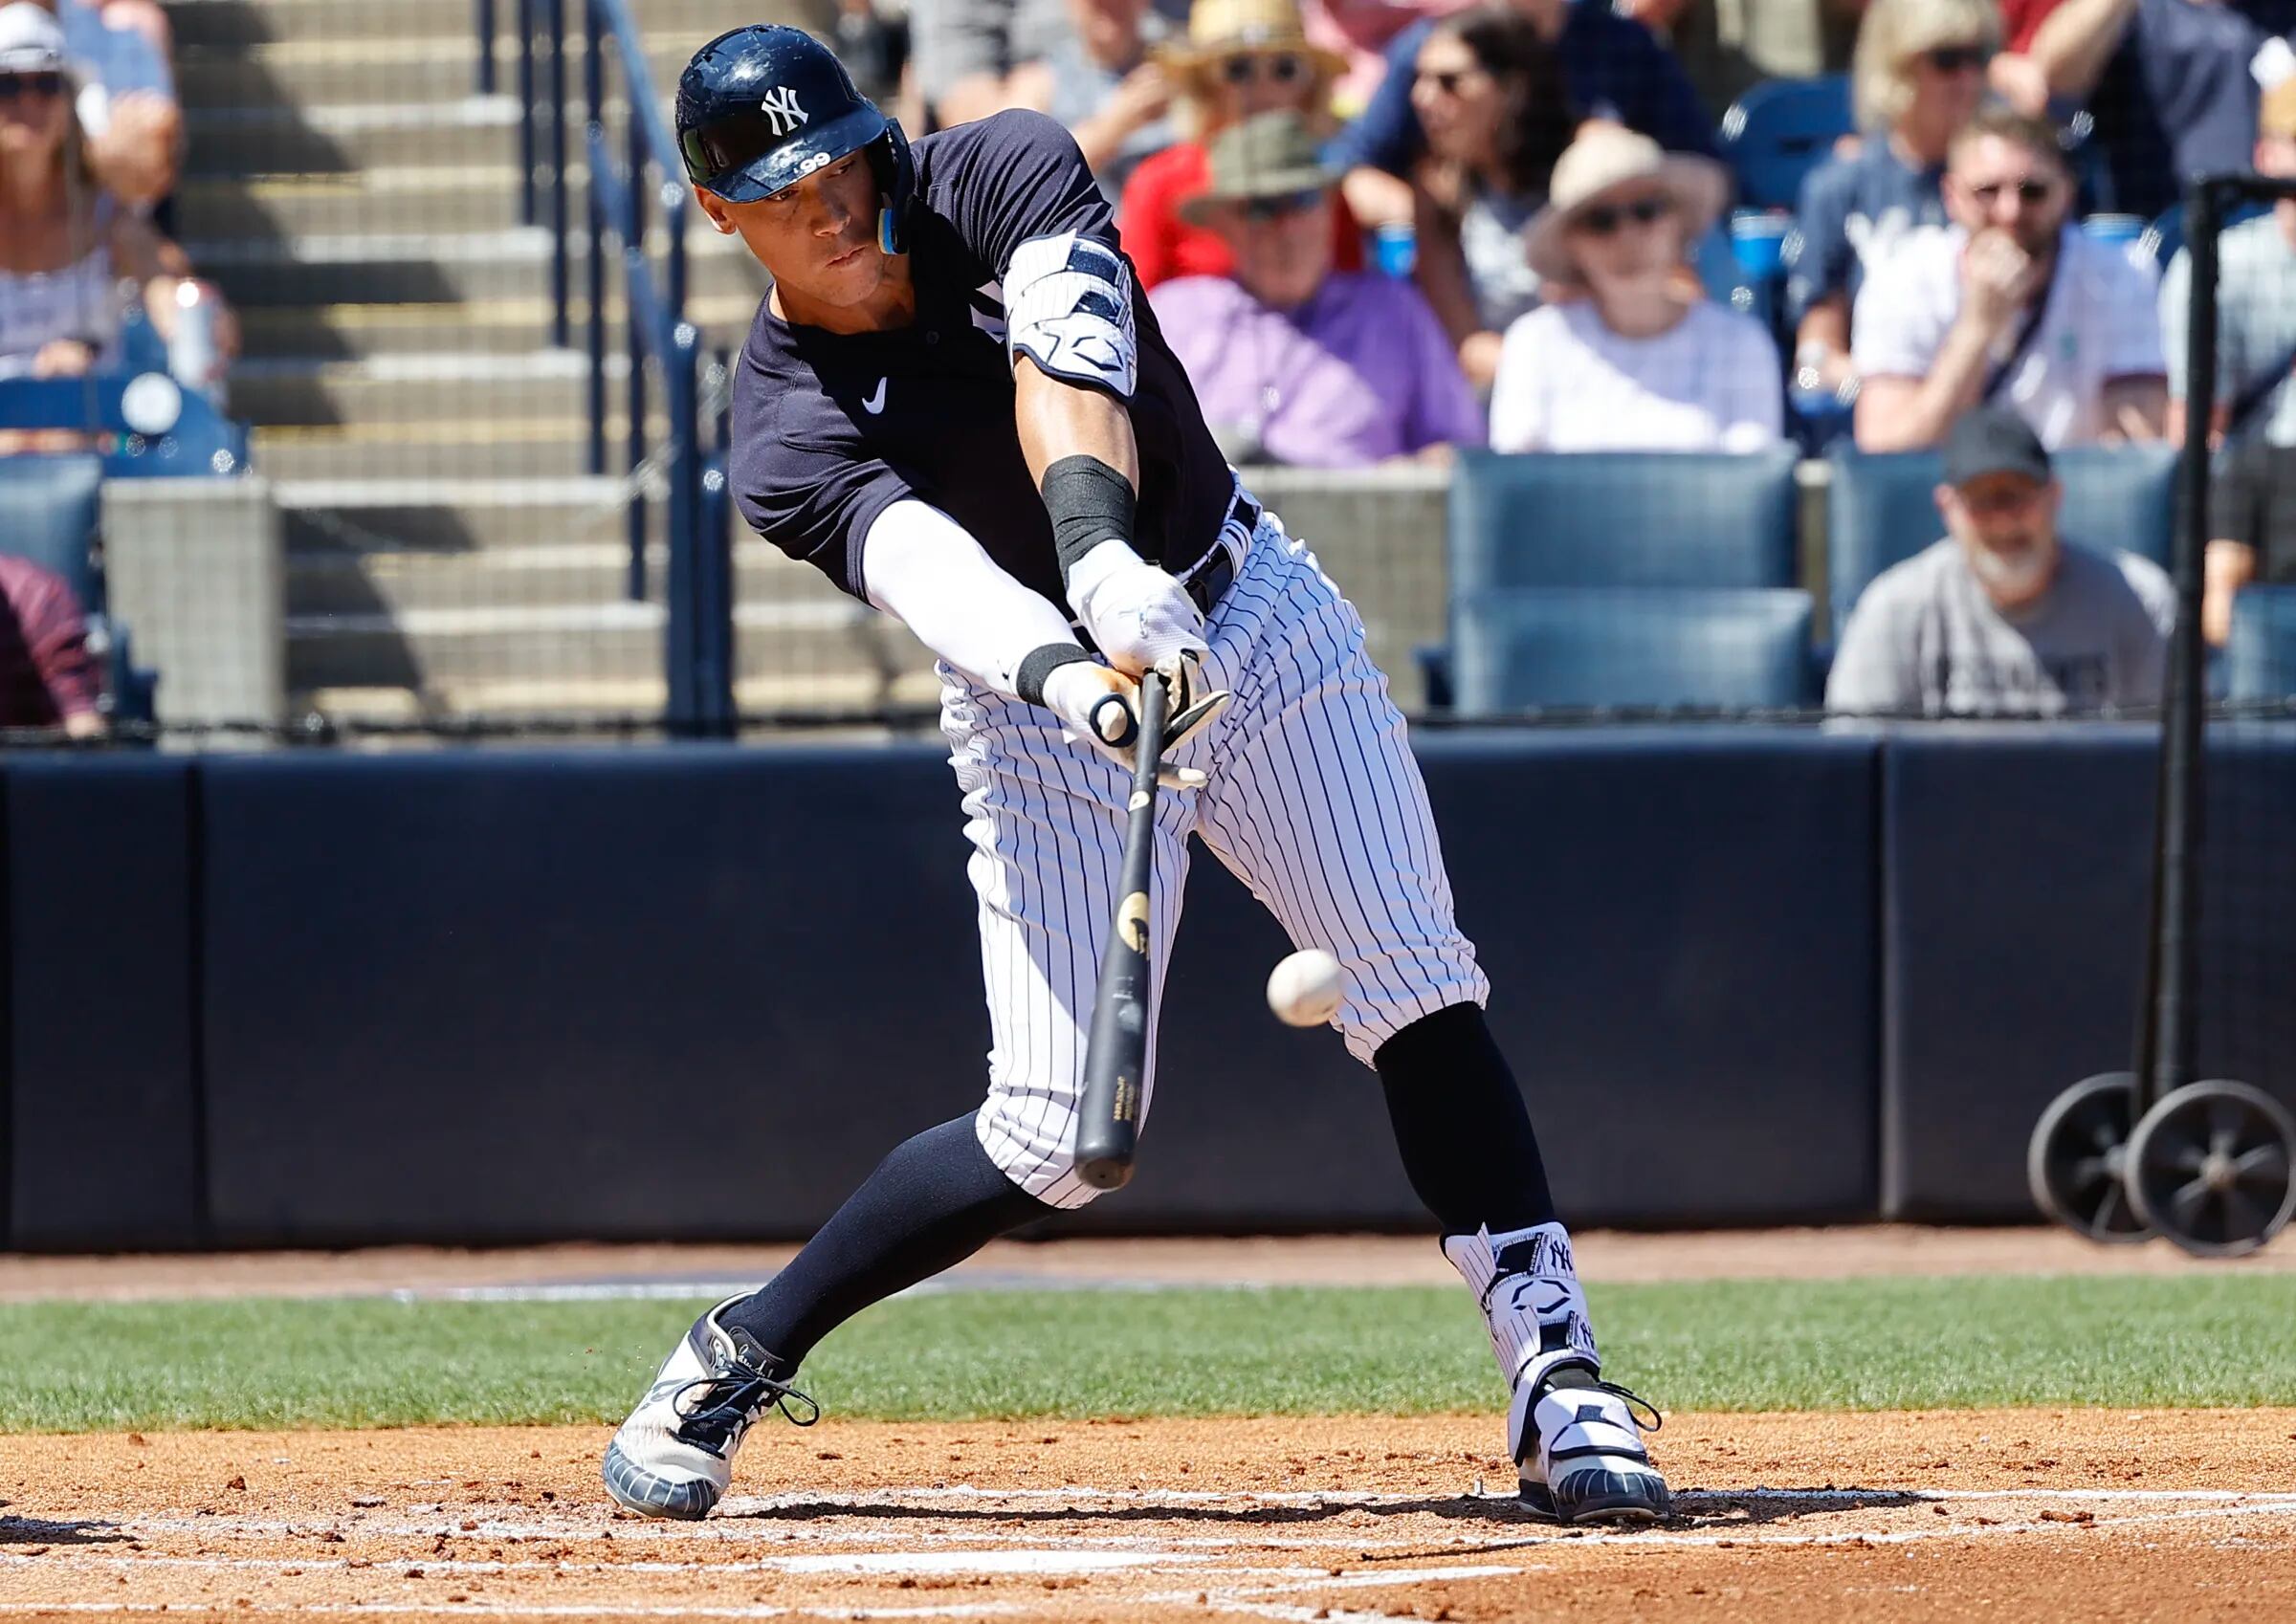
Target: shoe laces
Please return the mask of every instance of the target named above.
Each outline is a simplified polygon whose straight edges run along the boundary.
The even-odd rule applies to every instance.
[[[759,1418],[768,1406],[776,1408],[794,1425],[806,1428],[820,1419],[821,1408],[809,1395],[739,1359],[727,1358],[717,1372],[680,1384],[669,1397],[683,1418],[678,1431],[718,1454]],[[697,1389],[704,1394],[690,1411],[682,1409],[679,1401]]]
[[[1657,1407],[1625,1386],[1598,1376],[1588,1380],[1577,1380],[1550,1385],[1547,1394],[1593,1390],[1616,1397],[1626,1407],[1630,1417],[1644,1433],[1655,1434],[1663,1428],[1664,1416]]]

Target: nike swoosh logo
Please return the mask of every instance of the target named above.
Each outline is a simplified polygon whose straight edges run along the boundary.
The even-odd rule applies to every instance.
[[[882,377],[878,385],[872,396],[863,400],[864,409],[872,415],[880,414],[884,406],[888,379]]]

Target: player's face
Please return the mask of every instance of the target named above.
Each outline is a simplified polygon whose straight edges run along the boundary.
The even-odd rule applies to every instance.
[[[1989,136],[1964,144],[1954,154],[1946,184],[1947,203],[1956,221],[1973,231],[1993,229],[2006,231],[2028,254],[2042,255],[2053,251],[2073,196],[2063,164],[2018,142]]]
[[[881,200],[875,173],[863,153],[850,154],[793,186],[752,203],[731,203],[705,191],[696,191],[698,201],[720,231],[736,233],[774,276],[786,312],[791,297],[809,305],[842,309],[866,302],[883,287],[891,261],[877,242]]]
[[[1236,279],[1253,296],[1273,308],[1290,311],[1306,302],[1323,283],[1330,268],[1332,230],[1328,191],[1311,190],[1297,194],[1225,205],[1216,218],[1220,231],[1233,247],[1237,261]]]
[[[1990,595],[2002,606],[2014,606],[2038,597],[2053,577],[2059,550],[2055,525],[2063,489],[2056,481],[2041,482],[2020,473],[2005,472],[1979,476],[1959,487],[1941,485],[1936,490],[1937,504],[1949,529]]]

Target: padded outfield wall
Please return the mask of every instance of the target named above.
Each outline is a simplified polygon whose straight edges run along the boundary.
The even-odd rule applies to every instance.
[[[7,1241],[19,1248],[784,1238],[806,1233],[897,1137],[977,1104],[987,1040],[957,795],[938,748],[680,748],[520,754],[17,757],[0,764],[6,850]],[[1493,1022],[1517,1067],[1574,1221],[1651,1226],[1913,1217],[1986,1220],[2026,1217],[2021,1146],[2039,1108],[2069,1080],[2127,1064],[2142,950],[2153,753],[2148,729],[1820,730],[1741,727],[1424,733],[1418,741],[1467,927],[1494,980]],[[1199,848],[1170,984],[1158,1093],[1136,1183],[1064,1223],[1142,1232],[1417,1227],[1424,1221],[1394,1160],[1376,1085],[1329,1033],[1284,1029],[1267,1015],[1260,987],[1285,941],[1236,883]]]

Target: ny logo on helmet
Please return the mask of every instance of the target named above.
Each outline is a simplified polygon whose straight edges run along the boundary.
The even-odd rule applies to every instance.
[[[760,103],[761,109],[771,121],[773,133],[777,136],[786,135],[807,121],[807,115],[796,100],[793,89],[784,86],[776,88]]]

